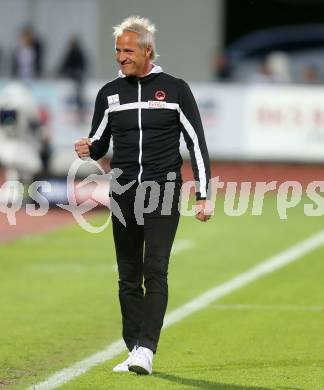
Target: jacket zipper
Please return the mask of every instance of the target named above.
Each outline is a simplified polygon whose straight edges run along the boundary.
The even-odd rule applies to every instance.
[[[141,110],[141,84],[139,80],[138,81],[138,101],[139,105],[138,112],[138,116],[139,136],[139,160],[138,158],[140,170],[138,176],[138,181],[140,185],[141,183],[141,178],[143,170],[142,161],[142,142],[143,136],[142,129]]]

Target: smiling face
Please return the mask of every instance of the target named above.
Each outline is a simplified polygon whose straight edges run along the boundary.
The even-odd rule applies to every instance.
[[[120,66],[122,73],[127,76],[133,76],[142,77],[146,75],[150,70],[152,66],[150,59],[152,48],[148,47],[144,48],[139,46],[138,38],[138,34],[134,32],[125,32],[116,39],[116,59]]]

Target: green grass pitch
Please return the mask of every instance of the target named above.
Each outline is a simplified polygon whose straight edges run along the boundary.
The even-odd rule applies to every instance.
[[[126,353],[122,354],[64,385],[59,389],[72,390],[196,389],[213,390],[284,389],[323,390],[324,384],[324,246],[293,263],[237,290],[162,332],[158,352],[154,361],[154,374],[150,377],[142,377],[132,373],[118,374],[111,372],[112,367],[125,357]],[[70,226],[52,233],[34,236],[0,245],[0,389],[23,389],[48,377],[55,372],[91,355],[121,337],[120,330],[121,325],[117,289],[117,275],[114,269],[115,260],[111,229],[97,235],[89,234],[77,226]],[[176,239],[191,241],[193,246],[172,255],[169,272],[170,297],[168,311],[178,307],[207,290],[232,278],[271,256],[280,252],[323,229],[323,217],[305,217],[302,206],[289,210],[287,220],[280,220],[276,210],[275,197],[267,196],[263,216],[251,216],[250,212],[240,217],[225,216],[220,202],[214,219],[205,224],[188,217],[182,217]],[[103,222],[104,216],[98,216],[95,223]]]

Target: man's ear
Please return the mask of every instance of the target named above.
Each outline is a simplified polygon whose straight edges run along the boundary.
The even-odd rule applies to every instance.
[[[146,47],[145,52],[146,57],[150,58],[152,53],[153,49],[151,46],[147,46],[149,47]]]

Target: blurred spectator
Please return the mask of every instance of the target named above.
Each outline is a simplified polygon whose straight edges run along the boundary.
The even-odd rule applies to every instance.
[[[231,71],[231,67],[229,61],[229,60],[225,54],[217,51],[215,51],[212,59],[212,63],[213,77],[215,81],[224,82],[232,81],[231,80],[232,73]]]
[[[70,78],[77,81],[83,80],[85,75],[86,67],[86,57],[83,50],[79,40],[77,37],[72,37],[69,43],[65,54],[59,68],[59,75],[65,77]]]
[[[292,77],[291,76],[291,72],[290,68],[289,57],[286,53],[280,52],[273,52],[268,55],[266,60],[270,70],[273,75],[275,79],[278,83],[287,83],[291,82]]]
[[[267,61],[268,60],[265,60],[261,61],[258,67],[257,72],[253,75],[249,81],[253,83],[268,84],[272,84],[277,82],[277,80],[270,67]]]
[[[269,54],[266,58],[262,60],[255,75],[253,75],[250,81],[256,83],[271,83],[269,84],[277,83],[288,83],[291,81],[291,77],[289,61],[288,57],[286,54],[279,52],[275,52]]]
[[[26,80],[31,79],[42,76],[43,70],[43,46],[39,38],[36,36],[32,26],[28,25],[21,30],[20,39],[18,47],[14,51],[12,63],[12,74],[14,77]]]
[[[29,36],[35,51],[35,70],[37,78],[42,76],[44,72],[43,65],[43,60],[44,46],[41,40],[37,35],[31,25],[27,25],[24,30],[26,35]]]
[[[306,84],[314,85],[319,84],[321,83],[319,70],[316,66],[312,65],[307,65],[303,68],[302,73],[302,82]]]
[[[59,76],[68,78],[74,81],[76,89],[76,103],[80,113],[82,113],[84,107],[83,88],[84,80],[87,68],[87,63],[86,56],[78,38],[79,37],[73,36],[69,42],[66,53],[64,55],[61,63],[59,67]]]

